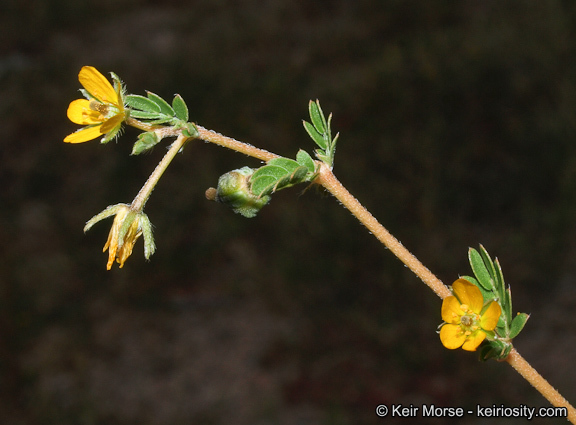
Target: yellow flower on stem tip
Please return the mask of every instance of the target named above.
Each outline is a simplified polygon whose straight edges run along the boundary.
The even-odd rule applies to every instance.
[[[114,87],[95,67],[85,66],[80,70],[78,78],[84,89],[80,90],[87,99],[78,99],[71,102],[67,111],[67,116],[73,123],[85,126],[85,127],[69,135],[63,140],[67,143],[82,143],[104,135],[100,142],[106,143],[117,135],[126,116],[123,97],[122,85],[118,77],[112,73],[112,77],[114,81]]]
[[[155,246],[152,234],[152,226],[147,215],[140,211],[135,211],[131,209],[130,205],[124,204],[119,204],[110,206],[100,213],[89,220],[84,228],[85,232],[91,228],[97,222],[105,218],[115,215],[114,221],[111,228],[107,241],[102,251],[109,250],[109,256],[106,269],[110,270],[115,260],[119,263],[119,267],[122,268],[125,262],[132,252],[134,245],[142,234],[144,238],[144,253],[146,260],[155,252]]]
[[[501,306],[494,300],[485,306],[483,296],[479,288],[465,279],[457,279],[452,286],[454,296],[446,297],[443,301],[441,314],[444,322],[440,330],[440,338],[443,345],[449,349],[461,348],[468,351],[475,351],[487,336],[494,338],[494,331],[501,313]]]

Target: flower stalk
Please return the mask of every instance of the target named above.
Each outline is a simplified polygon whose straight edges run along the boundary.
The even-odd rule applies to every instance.
[[[158,164],[132,202],[131,209],[135,211],[142,211],[153,190],[161,177],[179,151],[180,151],[189,138],[180,133],[177,138],[173,143],[166,154]]]

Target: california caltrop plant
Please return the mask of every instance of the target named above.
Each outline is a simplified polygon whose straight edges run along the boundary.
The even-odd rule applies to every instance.
[[[507,362],[556,407],[563,408],[569,421],[576,424],[576,411],[513,347],[513,339],[521,332],[529,317],[526,313],[513,313],[510,287],[505,285],[502,270],[497,259],[493,260],[481,244],[478,250],[470,248],[468,254],[473,276],[462,275],[448,288],[418,260],[363,207],[336,178],[332,171],[338,135],[332,136],[331,121],[333,115],[325,116],[318,101],[309,101],[309,121],[303,121],[304,129],[316,145],[313,158],[306,150],[299,150],[294,158],[285,158],[209,130],[189,121],[189,110],[183,98],[177,94],[170,104],[155,93],[147,92],[146,96],[128,94],[117,74],[111,73],[113,85],[94,67],[84,66],[79,73],[79,80],[83,87],[80,91],[85,98],[72,101],[66,114],[73,123],[84,126],[64,139],[66,143],[82,143],[97,138],[104,144],[119,136],[123,125],[129,125],[142,131],[133,146],[132,154],[137,155],[150,149],[166,138],[175,138],[168,151],[130,204],[120,204],[109,206],[86,223],[85,232],[102,219],[115,216],[104,251],[108,250],[107,270],[117,261],[121,269],[132,252],[135,244],[141,236],[144,242],[144,256],[148,260],[155,250],[151,223],[143,209],[158,181],[178,152],[190,141],[197,140],[214,143],[262,160],[266,164],[256,169],[245,167],[230,171],[220,177],[216,188],[209,188],[206,192],[207,199],[227,205],[235,212],[249,218],[255,217],[277,191],[299,184],[313,184],[322,186],[341,202],[367,229],[443,300],[441,308],[442,323],[439,327],[440,342],[447,348],[478,352],[481,360],[494,359]]]

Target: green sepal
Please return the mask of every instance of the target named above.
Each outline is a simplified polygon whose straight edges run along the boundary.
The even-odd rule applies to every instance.
[[[139,222],[143,237],[144,241],[144,255],[147,261],[155,253],[156,247],[153,236],[152,229],[152,225],[147,215],[143,211],[140,215],[140,222]]]
[[[491,340],[493,341],[488,341],[481,346],[479,352],[479,359],[482,361],[486,361],[490,359],[502,360],[506,358],[509,354],[512,348],[512,344],[509,343],[502,340]]]
[[[132,150],[131,155],[138,155],[150,149],[160,142],[160,138],[156,132],[150,131],[152,132],[146,132],[142,133],[138,136],[138,140],[135,143]]]
[[[93,97],[86,89],[81,88],[79,90],[84,97],[88,100],[94,99],[94,95]]]
[[[137,95],[128,95],[125,100],[128,107],[142,111],[151,113],[155,113],[154,116],[157,116],[161,109],[158,104],[147,98],[143,96]]]
[[[175,116],[179,119],[185,122],[188,121],[189,117],[188,108],[185,102],[182,97],[178,94],[174,97],[172,104],[172,107],[175,113]]]
[[[85,234],[93,225],[102,220],[109,217],[117,214],[120,209],[125,208],[129,208],[130,204],[116,204],[109,206],[98,214],[92,217],[91,219],[87,221],[85,226],[83,230]]]
[[[157,95],[151,92],[147,91],[147,97],[152,101],[157,104],[160,109],[160,112],[165,115],[167,115],[173,117],[175,116],[175,112],[174,110],[164,99]]]
[[[478,282],[485,290],[490,291],[494,291],[494,283],[492,279],[489,271],[486,265],[482,256],[474,248],[470,248],[468,254],[471,267],[476,277]]]
[[[184,124],[183,135],[186,137],[193,138],[197,138],[199,134],[196,125],[193,123],[188,122]]]
[[[100,141],[101,144],[105,144],[116,137],[122,129],[121,125],[117,125],[117,126],[108,132]]]
[[[510,333],[509,338],[514,338],[521,332],[530,316],[529,314],[523,313],[518,313],[517,315],[512,321],[510,328]]]

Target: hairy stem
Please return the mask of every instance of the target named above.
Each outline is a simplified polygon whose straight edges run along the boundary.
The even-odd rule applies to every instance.
[[[267,161],[280,156],[265,150],[260,149],[248,144],[223,135],[219,133],[207,129],[200,126],[196,126],[199,135],[198,136],[199,139],[219,145],[236,151],[262,160],[263,161]]]
[[[567,418],[571,423],[576,424],[576,409],[553,387],[517,352],[514,347],[505,361],[509,363],[515,370],[535,388],[553,405],[559,407],[566,407],[568,411],[568,415]]]
[[[323,186],[335,197],[385,246],[442,299],[452,295],[448,287],[427,268],[412,254],[383,226],[376,219],[338,180],[326,164],[319,162],[320,170],[315,182]],[[569,421],[576,425],[576,409],[556,390],[513,348],[506,360],[514,369],[532,385],[554,406],[567,408]],[[265,161],[279,157],[277,155],[207,129],[197,126],[199,139],[210,142]],[[188,139],[180,133],[177,139],[151,175],[132,203],[132,210],[142,210],[154,187],[165,170],[177,153]],[[158,128],[151,128],[147,131],[158,131]]]
[[[183,134],[179,134],[177,138],[173,143],[168,151],[154,170],[144,185],[134,199],[131,205],[131,209],[135,211],[142,211],[155,186],[166,169],[188,139]]]
[[[329,168],[323,164],[316,182],[322,185],[334,196],[383,244],[442,299],[452,294],[446,285],[441,281],[431,272],[392,235],[387,229],[383,227],[365,207],[339,182],[335,176]]]

